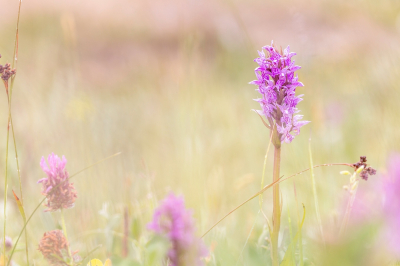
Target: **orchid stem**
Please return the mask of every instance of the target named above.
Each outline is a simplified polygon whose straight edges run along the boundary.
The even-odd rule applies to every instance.
[[[281,211],[280,200],[279,183],[276,183],[273,188],[273,230],[271,238],[272,250],[272,266],[279,266],[279,261],[278,244],[280,225]],[[280,177],[280,167],[281,153],[281,149],[280,144],[279,146],[275,146],[274,155],[273,178],[273,182],[279,181]]]

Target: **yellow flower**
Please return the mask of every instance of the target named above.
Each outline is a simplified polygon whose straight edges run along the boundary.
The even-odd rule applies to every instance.
[[[89,266],[108,266],[112,266],[111,260],[109,259],[106,260],[104,264],[104,265],[103,264],[99,259],[93,259],[86,265]]]
[[[6,255],[5,257],[2,253],[0,256],[0,266],[2,266],[7,265],[8,261],[8,259]],[[110,263],[109,265],[111,265]]]

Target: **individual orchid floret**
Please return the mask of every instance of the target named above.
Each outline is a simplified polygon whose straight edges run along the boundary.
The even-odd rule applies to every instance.
[[[258,114],[267,118],[269,123],[263,123],[272,130],[276,127],[276,131],[279,136],[279,141],[283,141],[289,143],[300,133],[300,128],[310,121],[300,121],[303,115],[296,115],[299,111],[296,106],[302,99],[303,95],[295,96],[296,87],[302,87],[303,85],[293,73],[301,67],[296,65],[291,59],[296,53],[290,52],[289,46],[283,51],[279,51],[274,47],[272,42],[271,46],[264,46],[262,51],[258,51],[259,57],[254,60],[259,66],[255,70],[257,79],[249,83],[259,86],[257,90],[263,97],[254,100],[260,103],[262,110],[257,110]]]
[[[187,265],[200,266],[205,265],[201,258],[207,255],[207,251],[202,240],[196,237],[194,220],[192,216],[192,211],[185,208],[184,200],[182,197],[178,197],[171,193],[170,195],[166,197],[158,208],[154,211],[153,221],[148,224],[148,228],[158,234],[167,237],[171,244],[171,247],[168,252],[168,258],[170,262],[169,266],[182,266]]]
[[[55,211],[61,209],[73,208],[74,204],[77,194],[75,189],[74,184],[69,182],[69,177],[68,173],[65,168],[67,161],[63,155],[61,160],[57,155],[53,153],[48,156],[48,165],[47,165],[43,156],[40,163],[42,169],[46,174],[48,178],[43,178],[38,181],[38,183],[42,183],[43,187],[42,194],[47,197],[47,201],[45,205],[49,208],[45,211]]]

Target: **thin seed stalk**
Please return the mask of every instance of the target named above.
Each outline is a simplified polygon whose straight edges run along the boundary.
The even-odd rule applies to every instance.
[[[279,182],[273,186],[273,232],[271,237],[272,251],[272,266],[279,266],[278,240],[279,236],[280,225],[281,211],[280,205],[280,201]],[[281,146],[275,145],[274,155],[273,178],[273,182],[279,181],[280,177],[280,170],[281,150]]]
[[[12,117],[11,112],[11,103],[13,88],[14,83],[16,75],[15,75],[11,77],[11,81],[9,101],[9,116],[11,127],[13,138],[15,154],[16,154],[16,163],[19,182],[21,202],[22,206],[24,206],[23,203],[23,199],[22,184],[20,171],[18,155],[15,136]],[[16,68],[17,66],[18,55],[19,35],[19,25],[21,9],[22,0],[19,0],[18,13],[18,15],[16,25],[16,29],[14,47],[12,65],[12,69]],[[25,248],[26,254],[27,266],[29,266],[28,242],[27,232],[25,229],[25,242],[26,240]],[[23,216],[23,219],[25,225],[26,223],[26,217]]]
[[[9,134],[9,128],[11,125],[11,130],[13,138],[13,142],[14,146],[17,171],[19,183],[20,197],[21,203],[23,207],[23,198],[22,183],[20,170],[16,140],[15,135],[11,110],[11,104],[14,81],[15,76],[14,75],[11,79],[11,83],[9,93],[8,103],[9,107],[9,121],[7,131],[7,148],[6,155],[7,153],[6,163],[8,159],[8,154]],[[25,229],[25,234],[26,246],[25,244],[26,254],[27,266],[29,266],[28,244],[28,242],[27,232]],[[23,217],[23,222],[26,223],[26,219],[27,218]],[[7,167],[7,162],[6,164],[6,169]],[[6,178],[7,176],[7,171],[6,173]]]
[[[20,196],[21,203],[24,208],[23,194],[22,187],[22,182],[20,169],[16,141],[13,124],[13,121],[11,111],[11,104],[13,88],[15,77],[14,75],[11,79],[10,94],[9,98],[10,118],[11,132],[12,132],[15,155],[18,178],[19,182]],[[27,266],[29,266],[29,260],[28,245],[28,241],[27,232],[25,229],[25,239],[26,243],[25,248],[26,254]],[[26,217],[23,217],[23,222],[26,223]],[[15,60],[15,55],[14,58]]]
[[[20,198],[22,206],[24,207],[23,195],[22,186],[21,174],[20,171],[19,162],[17,149],[15,135],[13,125],[12,115],[10,121],[11,125],[11,129],[13,137],[15,153],[16,157],[16,165],[18,174],[19,184],[20,194],[21,198]],[[25,229],[25,236],[26,246],[25,250],[26,252],[27,266],[29,266],[28,239],[27,232]],[[23,217],[23,221],[25,225],[26,222],[26,217]]]
[[[347,205],[345,214],[340,228],[339,235],[339,236],[343,236],[344,232],[345,233],[350,216],[352,210],[356,195],[359,183],[359,180],[355,180],[351,187],[349,188],[350,190],[350,197]],[[353,178],[357,177],[356,176],[356,171],[353,175]]]
[[[8,119],[7,128],[6,149],[5,170],[5,183],[4,190],[5,188],[4,195],[4,217],[3,228],[4,232],[3,239],[3,265],[7,264],[6,263],[6,249],[5,251],[6,245],[5,246],[6,238],[6,222],[7,218],[6,215],[7,201],[8,181],[8,161],[9,133],[9,129],[11,114],[11,108],[9,96],[7,90],[8,108]]]

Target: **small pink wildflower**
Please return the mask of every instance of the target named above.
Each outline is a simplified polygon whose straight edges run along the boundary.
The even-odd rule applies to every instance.
[[[158,234],[166,236],[170,241],[172,245],[171,249],[168,252],[168,256],[171,266],[184,266],[188,265],[193,266],[201,266],[205,263],[200,259],[208,254],[203,241],[195,236],[195,229],[194,220],[192,216],[192,211],[185,208],[184,200],[182,197],[178,197],[171,193],[170,195],[165,198],[160,206],[155,210],[154,214],[153,221],[148,224],[148,228]]]
[[[43,170],[46,174],[47,178],[40,179],[37,183],[42,183],[43,187],[42,194],[47,197],[47,202],[45,205],[49,208],[45,211],[55,211],[61,209],[73,208],[74,204],[77,194],[73,183],[69,183],[68,177],[69,179],[68,173],[65,168],[67,161],[63,155],[61,160],[57,155],[53,153],[48,156],[48,161],[49,167],[46,163],[44,157],[42,157],[40,164]]]

